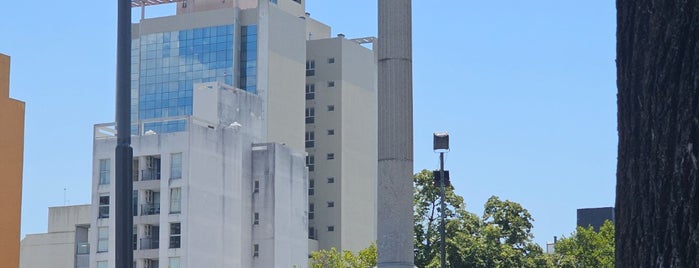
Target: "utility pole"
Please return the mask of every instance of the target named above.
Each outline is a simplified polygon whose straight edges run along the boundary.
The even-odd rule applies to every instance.
[[[131,63],[131,0],[118,0],[117,45],[116,101],[116,115],[117,143],[115,151],[115,192],[114,197],[115,225],[115,268],[133,268],[133,251],[132,247],[133,223],[132,198],[133,185],[132,178],[133,151],[131,147],[131,124],[130,119],[131,109],[130,105],[131,97],[130,73]]]
[[[378,132],[377,233],[378,259],[377,264],[379,268],[414,268],[413,219],[413,130],[412,79],[412,35],[411,0],[378,0]]]

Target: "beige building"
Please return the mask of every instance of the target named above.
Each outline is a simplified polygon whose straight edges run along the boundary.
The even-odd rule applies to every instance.
[[[89,252],[90,248],[88,240],[91,216],[91,205],[79,205],[75,206],[53,207],[49,208],[48,227],[48,232],[43,234],[28,234],[21,242],[20,268],[26,268],[52,267],[71,268],[89,268]]]
[[[0,133],[0,210],[4,214],[0,219],[0,263],[6,268],[19,267],[19,255],[22,180],[23,166],[24,124],[25,103],[20,101],[9,98],[10,57],[0,53],[0,125],[3,129]]]
[[[327,249],[334,247],[340,250],[357,251],[367,247],[376,240],[377,115],[376,64],[373,51],[359,43],[372,42],[372,38],[348,40],[342,34],[335,38],[318,34],[323,31],[316,31],[310,35],[315,39],[307,41],[306,86],[306,124],[305,143],[309,173],[309,238],[318,243],[316,248]],[[312,243],[311,250],[315,250]]]

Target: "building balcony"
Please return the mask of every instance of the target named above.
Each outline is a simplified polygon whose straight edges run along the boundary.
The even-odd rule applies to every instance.
[[[154,249],[158,249],[159,247],[159,238],[144,238],[140,239],[140,249],[143,250]]]
[[[151,204],[145,204],[141,205],[141,215],[155,215],[160,214],[160,204],[158,203],[155,203]]]
[[[158,170],[154,170],[148,169],[146,170],[142,170],[142,179],[143,181],[156,180],[160,180],[160,171]]]

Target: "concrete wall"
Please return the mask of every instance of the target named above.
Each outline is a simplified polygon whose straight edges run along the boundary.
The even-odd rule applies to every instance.
[[[53,207],[49,208],[48,233],[40,234],[28,234],[21,243],[20,268],[26,268],[51,267],[62,267],[71,268],[75,267],[76,255],[76,241],[88,241],[85,233],[76,233],[76,228],[88,228],[91,220],[90,205],[81,205],[79,206]]]
[[[0,262],[5,267],[13,268],[19,266],[20,243],[21,199],[22,186],[24,130],[25,103],[9,98],[10,57],[0,53],[0,125],[2,129],[0,133],[0,211],[4,212],[0,220]]]

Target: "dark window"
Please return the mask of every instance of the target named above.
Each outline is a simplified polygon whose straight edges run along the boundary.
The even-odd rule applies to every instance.
[[[306,95],[306,100],[313,100],[315,97],[315,85],[313,84],[307,84],[305,89]]]
[[[309,60],[307,61],[306,62],[306,76],[314,76],[315,74],[315,61],[313,60]],[[298,1],[299,3],[301,2],[299,1]],[[293,0],[295,1],[297,0]]]
[[[327,183],[334,183],[335,179],[334,177],[328,177],[327,179]]]
[[[259,181],[255,180],[257,181],[254,181],[254,188],[253,193],[258,193],[259,191],[260,186]]]
[[[335,157],[334,153],[328,153],[326,157],[328,159],[326,160],[331,160],[335,159]]]
[[[328,129],[327,131],[327,135],[333,135],[335,134],[335,130],[333,129]]]
[[[334,202],[332,201],[328,202],[327,203],[327,207],[334,207]]]
[[[328,226],[327,228],[328,232],[334,232],[334,226]]]
[[[260,224],[259,223],[259,213],[255,212],[254,215],[254,220],[253,224],[256,225]]]
[[[335,82],[333,81],[328,81],[327,85],[329,86],[327,87],[334,87],[335,86]]]
[[[308,168],[309,171],[314,171],[314,166],[315,160],[314,162],[314,157],[313,155],[309,155],[307,156],[306,157],[306,164]]]
[[[314,147],[314,131],[308,131],[306,132],[305,133],[305,146],[306,148],[310,148]]]
[[[335,63],[335,58],[328,58],[328,63],[331,64]]]
[[[313,203],[309,204],[309,206],[308,219],[310,220],[314,219],[314,204]]]
[[[335,110],[335,106],[333,105],[328,105],[327,107],[327,111],[333,111]]]
[[[179,223],[170,223],[170,243],[169,248],[180,248],[181,242],[181,224]]]
[[[305,109],[305,122],[306,124],[310,124],[314,123],[315,111],[316,110],[312,107]]]
[[[99,213],[98,218],[109,218],[109,212],[110,196],[108,195],[101,195],[99,198]]]
[[[309,180],[309,182],[308,195],[310,196],[314,195],[314,180],[310,179],[312,180]]]

